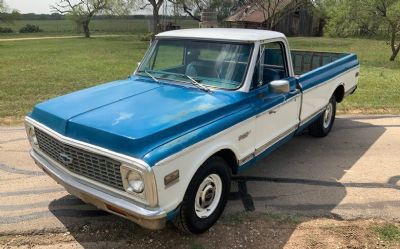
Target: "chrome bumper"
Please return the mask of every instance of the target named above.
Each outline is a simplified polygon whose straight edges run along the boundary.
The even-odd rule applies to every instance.
[[[166,222],[166,214],[164,210],[160,209],[148,209],[139,206],[130,201],[118,197],[84,184],[66,173],[60,170],[55,166],[34,150],[31,150],[30,155],[38,166],[58,183],[62,185],[69,193],[79,198],[85,202],[95,205],[98,208],[125,218],[130,220],[138,224],[143,227],[150,229],[160,229],[164,227]]]

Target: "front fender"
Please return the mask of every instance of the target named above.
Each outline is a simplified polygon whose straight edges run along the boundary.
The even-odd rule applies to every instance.
[[[157,162],[153,167],[153,171],[155,175],[160,206],[168,212],[174,210],[181,202],[188,186],[194,175],[204,162],[213,155],[224,149],[229,149],[235,154],[237,161],[254,152],[254,136],[255,118],[249,118],[233,126],[190,146],[186,147],[182,150]],[[179,169],[180,180],[169,186],[164,186],[164,180],[165,176],[175,171]],[[199,136],[201,131],[198,131],[187,136],[175,141],[172,145],[185,143],[187,139]],[[238,138],[245,133],[249,135],[245,139],[239,140]]]

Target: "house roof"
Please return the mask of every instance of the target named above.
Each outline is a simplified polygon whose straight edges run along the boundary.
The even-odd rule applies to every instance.
[[[283,0],[279,1],[271,1],[271,5],[268,7],[266,2],[265,7],[266,8],[261,8],[260,6],[255,3],[248,5],[244,6],[241,8],[235,13],[226,19],[225,21],[230,22],[241,22],[260,23],[264,23],[269,17],[271,15],[275,12],[283,9],[287,7],[293,0]],[[276,7],[276,11],[271,10],[275,9]]]
[[[160,38],[177,38],[192,39],[215,40],[227,41],[246,42],[252,42],[272,39],[277,38],[285,38],[284,34],[277,32],[273,31],[250,29],[226,28],[203,28],[199,29],[186,29],[176,30],[160,33],[155,37]]]

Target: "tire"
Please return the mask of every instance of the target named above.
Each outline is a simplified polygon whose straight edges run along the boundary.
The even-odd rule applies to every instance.
[[[231,178],[231,172],[225,160],[219,157],[214,156],[209,159],[201,166],[192,179],[186,191],[178,214],[173,221],[173,224],[180,230],[185,233],[192,234],[200,234],[205,232],[214,225],[221,215],[227,202],[230,190]]]
[[[336,112],[336,100],[334,96],[332,96],[327,106],[326,105],[326,109],[319,118],[312,123],[309,127],[309,132],[312,136],[317,137],[324,137],[328,135],[332,128],[335,120]]]

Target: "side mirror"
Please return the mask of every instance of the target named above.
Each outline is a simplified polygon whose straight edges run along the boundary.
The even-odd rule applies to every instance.
[[[275,80],[269,83],[270,88],[273,93],[286,93],[290,92],[290,82],[286,80]]]

